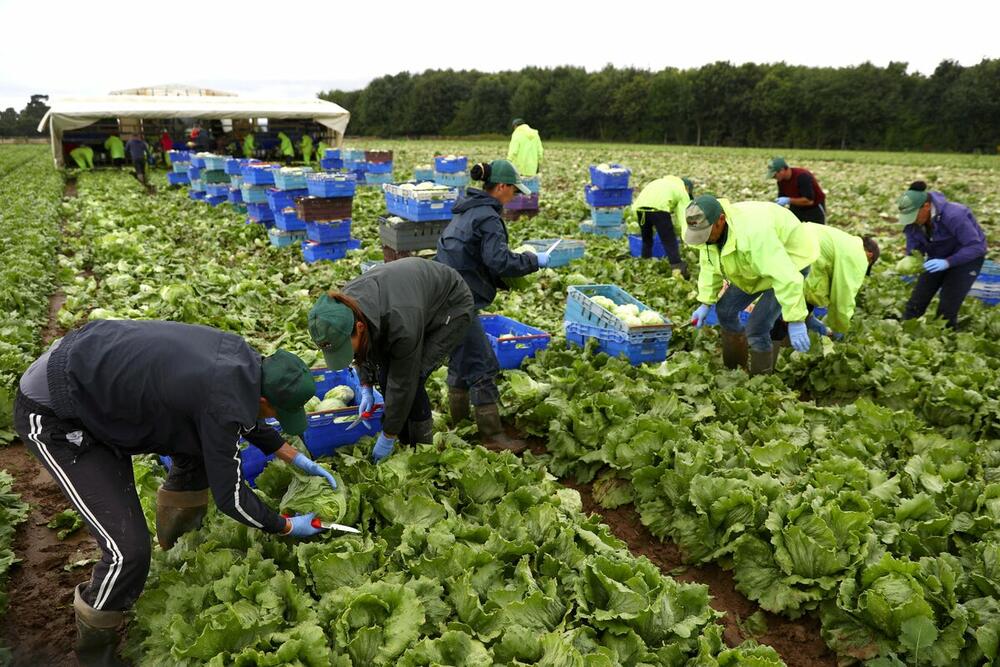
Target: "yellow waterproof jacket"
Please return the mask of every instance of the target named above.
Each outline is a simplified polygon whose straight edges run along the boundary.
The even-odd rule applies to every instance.
[[[243,140],[243,153],[245,158],[252,158],[254,154],[255,148],[255,141],[253,133],[248,133]]]
[[[283,132],[279,132],[278,137],[280,141],[280,148],[282,155],[286,156],[293,157],[295,153],[293,144],[289,136]]]
[[[311,163],[314,145],[312,138],[308,135],[304,134],[300,141],[300,146],[302,153],[304,162],[308,164]]]
[[[635,199],[632,205],[633,209],[637,210],[646,209],[670,213],[675,229],[680,229],[685,222],[685,211],[690,202],[687,190],[681,178],[674,176],[667,176],[655,180],[646,185]]]
[[[111,135],[105,140],[104,145],[105,150],[109,151],[112,159],[124,159],[125,155],[125,145],[119,136]]]
[[[868,259],[861,238],[829,226],[812,223],[801,223],[818,240],[819,256],[812,264],[810,271],[804,282],[804,293],[807,303],[829,309],[824,322],[835,331],[843,333],[848,331],[855,308],[855,301],[868,271]]]
[[[543,154],[543,150],[538,131],[525,124],[521,124],[513,131],[508,149],[507,159],[513,163],[521,177],[537,175]]]
[[[804,281],[801,271],[812,264],[820,254],[817,238],[788,209],[769,202],[748,202],[732,203],[725,199],[719,199],[727,220],[728,231],[724,246],[720,249],[717,244],[705,244],[700,247],[700,263],[698,301],[710,305],[716,302],[725,279],[747,293],[755,293],[773,289],[786,322],[800,322],[806,320],[807,312],[803,289]]]

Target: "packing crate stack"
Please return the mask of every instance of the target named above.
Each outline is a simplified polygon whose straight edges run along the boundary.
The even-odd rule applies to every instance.
[[[383,189],[388,215],[380,218],[379,231],[382,244],[384,261],[388,262],[424,251],[436,249],[438,237],[451,220],[453,207],[458,197],[458,189],[429,182],[416,183],[412,181],[400,184],[385,184]]]
[[[970,295],[989,305],[997,305],[1000,301],[1000,264],[992,260],[986,260],[976,281],[970,291]]]
[[[305,194],[296,198],[294,205],[295,218],[302,223],[301,231],[305,236],[300,245],[304,259],[310,263],[321,260],[337,260],[345,257],[349,250],[360,247],[360,242],[351,239],[353,200],[358,182],[355,173],[322,172],[308,174],[305,178]]]
[[[252,162],[241,166],[241,198],[247,210],[248,222],[259,223],[270,229],[274,224],[274,214],[268,202],[267,195],[269,188],[273,187],[275,182],[274,173],[279,167],[273,164],[258,162]]]
[[[213,206],[217,206],[222,203],[228,201],[229,177],[225,171],[225,157],[209,153],[196,153],[193,162],[198,161],[195,166],[200,169],[199,177],[204,193],[203,201]]]
[[[584,188],[585,200],[591,210],[591,220],[580,224],[580,231],[584,233],[592,233],[616,239],[622,238],[625,234],[624,211],[632,202],[633,191],[629,186],[631,171],[622,165],[613,163],[604,163],[590,166],[591,183]]]
[[[432,177],[428,179],[439,185],[457,189],[458,196],[462,196],[470,181],[468,170],[468,160],[467,156],[447,155],[445,156],[435,156],[434,161]]]
[[[504,219],[510,221],[516,220],[523,217],[530,218],[536,216],[539,212],[540,206],[539,202],[540,192],[540,175],[533,175],[535,176],[521,177],[522,182],[530,189],[532,194],[528,195],[517,193],[514,197],[505,207],[504,212]]]
[[[310,168],[283,167],[274,170],[274,187],[267,188],[265,197],[273,216],[274,226],[269,231],[269,238],[272,244],[278,247],[283,247],[304,242],[306,225],[297,212],[297,200],[308,195],[307,179],[314,171]]]
[[[189,151],[183,150],[172,150],[168,152],[171,162],[171,171],[167,174],[168,184],[171,186],[177,186],[190,185],[190,179],[188,175],[188,170],[190,166],[191,155]]]
[[[380,186],[393,182],[393,151],[381,149],[365,151],[365,177],[364,184],[372,186]]]
[[[592,339],[596,341],[597,349],[614,357],[625,356],[632,365],[663,362],[666,358],[672,333],[671,322],[615,285],[581,285],[569,287],[564,318],[564,329],[568,343],[584,347]]]

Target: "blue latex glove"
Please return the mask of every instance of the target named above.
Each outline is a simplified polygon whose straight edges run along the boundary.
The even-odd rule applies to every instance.
[[[807,328],[821,336],[828,336],[832,334],[831,330],[826,327],[824,323],[811,314],[807,317],[806,324]]]
[[[804,322],[792,322],[788,324],[788,331],[791,344],[794,350],[801,352],[805,352],[809,350],[810,346],[810,342],[806,325]]]
[[[710,311],[711,307],[702,303],[691,316],[691,324],[697,328],[701,328]]]
[[[301,453],[298,453],[291,462],[302,470],[311,475],[324,477],[335,491],[338,488],[337,483],[333,475],[318,464]]]
[[[550,254],[546,252],[537,252],[536,255],[539,268],[543,268],[547,267],[550,261]]]
[[[931,259],[926,261],[923,265],[924,271],[931,273],[935,273],[947,270],[950,266],[949,262],[944,259]]]
[[[782,196],[776,199],[776,203],[781,206],[790,206],[790,197]]]
[[[283,535],[301,538],[305,538],[313,536],[323,531],[323,529],[313,527],[311,523],[315,516],[315,513],[308,513],[308,514],[290,517],[286,520],[291,524],[291,530]]]
[[[831,339],[837,342],[841,342],[844,338],[844,333],[832,332],[830,334]]]
[[[365,412],[370,412],[374,404],[374,395],[372,387],[361,385],[361,395],[358,412],[359,418]]]
[[[373,462],[377,463],[388,456],[393,452],[396,439],[387,437],[384,432],[379,434],[379,435],[372,451],[372,456]]]

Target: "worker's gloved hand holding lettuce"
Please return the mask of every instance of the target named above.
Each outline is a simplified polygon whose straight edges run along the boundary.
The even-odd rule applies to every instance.
[[[334,490],[338,489],[336,480],[332,473],[323,468],[317,463],[301,453],[298,453],[292,461],[293,464],[310,475],[324,477]]]
[[[790,322],[788,325],[788,331],[791,344],[794,350],[800,352],[805,352],[809,350],[810,344],[807,328],[805,322]]]
[[[315,513],[308,513],[308,514],[290,517],[286,517],[286,530],[283,534],[294,537],[303,538],[310,537],[322,532],[323,528],[317,528],[312,525],[312,521],[315,517]]]

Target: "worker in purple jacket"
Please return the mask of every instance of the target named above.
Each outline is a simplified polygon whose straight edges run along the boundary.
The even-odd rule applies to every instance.
[[[906,255],[919,252],[925,255],[924,271],[917,280],[903,314],[903,319],[913,319],[923,315],[934,296],[940,291],[937,315],[947,321],[949,327],[955,328],[960,307],[978,276],[983,265],[987,248],[984,232],[968,207],[949,201],[941,192],[928,192],[926,183],[917,180],[898,200],[899,222],[905,225]]]

